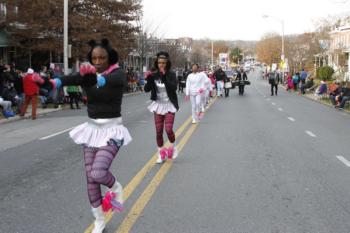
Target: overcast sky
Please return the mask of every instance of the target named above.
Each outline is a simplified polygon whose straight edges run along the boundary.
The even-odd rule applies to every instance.
[[[274,32],[281,33],[282,29],[281,24],[278,20],[271,18],[264,19],[262,15],[270,15],[284,20],[285,24],[285,34],[290,34],[306,32],[314,30],[314,20],[330,15],[341,14],[350,14],[350,0],[243,0],[240,1],[232,0],[143,0],[144,12],[144,24],[148,32],[154,32],[156,36],[163,38],[175,38],[188,36],[196,39],[203,38],[233,40],[239,39],[246,40],[259,40],[264,33],[269,32]]]

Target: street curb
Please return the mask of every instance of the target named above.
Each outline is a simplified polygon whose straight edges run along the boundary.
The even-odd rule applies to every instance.
[[[0,125],[14,122],[24,119],[29,119],[31,118],[31,114],[28,115],[23,117],[21,117],[17,115],[15,117],[0,119]],[[57,112],[62,110],[66,110],[69,108],[64,108],[60,107],[60,108],[49,110],[51,111],[41,113],[37,113],[37,116],[40,116],[55,112]]]

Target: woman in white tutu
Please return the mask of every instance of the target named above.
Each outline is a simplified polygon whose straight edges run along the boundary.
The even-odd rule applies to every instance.
[[[156,130],[156,136],[158,148],[158,156],[157,163],[163,163],[167,157],[170,159],[174,159],[177,157],[178,153],[175,143],[175,135],[173,131],[173,126],[175,118],[175,114],[179,109],[176,89],[177,91],[177,83],[176,74],[171,69],[171,63],[169,59],[169,54],[166,52],[158,52],[154,67],[154,72],[146,74],[147,82],[145,86],[145,92],[151,92],[151,97],[152,103],[148,108],[154,115]],[[163,131],[164,127],[171,144],[169,148],[164,148]]]
[[[123,207],[122,191],[122,187],[109,170],[114,159],[121,146],[126,145],[131,141],[131,137],[128,131],[122,124],[121,110],[123,91],[126,81],[126,77],[124,71],[118,65],[118,54],[116,50],[112,48],[107,39],[104,39],[100,42],[92,41],[88,42],[91,47],[88,57],[89,63],[81,65],[79,73],[70,75],[54,80],[57,88],[68,85],[80,85],[85,89],[88,101],[87,108],[89,118],[88,122],[78,126],[70,132],[70,136],[78,145],[83,145],[84,151],[85,168],[87,180],[87,187],[89,199],[95,220],[93,233],[102,233],[105,227],[104,213],[111,209],[117,211],[122,211]],[[108,190],[103,199],[101,191],[101,185],[107,186]]]

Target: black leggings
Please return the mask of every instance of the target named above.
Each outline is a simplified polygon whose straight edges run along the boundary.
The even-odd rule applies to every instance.
[[[77,108],[79,108],[79,94],[76,92],[67,93],[69,94],[70,101],[70,105],[72,109],[73,107],[73,100],[75,103]]]

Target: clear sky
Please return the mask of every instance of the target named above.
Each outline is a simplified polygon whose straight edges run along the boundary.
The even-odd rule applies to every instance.
[[[281,23],[277,20],[273,18],[268,18],[264,19],[262,15],[269,15],[284,20],[285,24],[285,34],[301,33],[314,30],[314,21],[319,18],[337,14],[350,14],[350,0],[243,0],[178,0],[143,0],[144,12],[144,18],[143,20],[146,30],[161,38],[175,38],[188,36],[196,39],[203,38],[231,40],[241,39],[244,40],[259,40],[264,33],[269,32],[273,32],[282,33],[282,28]]]

